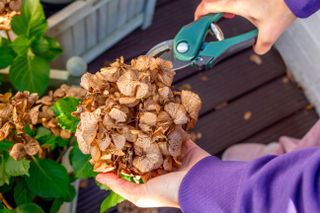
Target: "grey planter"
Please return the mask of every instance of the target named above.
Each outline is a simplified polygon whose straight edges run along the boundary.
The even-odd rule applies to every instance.
[[[49,25],[48,35],[55,37],[59,40],[64,50],[63,54],[52,64],[52,67],[58,69],[64,69],[68,59],[73,56],[80,56],[88,63],[134,30],[140,27],[144,29],[150,26],[155,8],[156,0],[79,0],[72,3],[48,19]]]
[[[319,12],[306,19],[297,19],[293,25],[283,34],[277,43],[276,46],[284,60],[287,66],[294,76],[296,81],[303,87],[306,95],[310,101],[315,107],[319,115],[320,113],[320,62],[319,64],[320,56],[320,29],[319,25],[320,21],[320,12]]]

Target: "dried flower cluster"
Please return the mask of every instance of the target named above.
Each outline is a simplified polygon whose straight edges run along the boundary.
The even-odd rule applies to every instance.
[[[12,17],[14,17],[16,15],[20,15],[22,3],[22,0],[0,0],[0,30],[10,30],[10,24]]]
[[[36,125],[41,124],[45,127],[51,130],[54,135],[64,138],[69,138],[72,136],[71,132],[61,129],[58,125],[54,113],[50,108],[56,100],[62,97],[69,96],[81,98],[85,93],[84,89],[71,87],[63,85],[55,91],[50,91],[48,95],[43,97],[40,100],[36,93],[22,92],[18,92],[12,97],[11,93],[0,94],[0,141],[7,139],[16,143],[15,144],[10,151],[10,156],[17,160],[22,159],[27,156],[32,156],[42,151],[38,141],[26,134],[25,129],[26,125],[30,125],[31,128]]]
[[[114,171],[118,173],[123,173],[143,176],[145,178],[171,171],[180,165],[180,160],[183,143],[188,137],[185,130],[193,127],[196,123],[201,105],[201,101],[198,95],[190,91],[182,90],[181,92],[173,91],[171,87],[175,73],[172,69],[172,63],[158,58],[150,58],[146,56],[140,56],[139,58],[132,60],[130,65],[124,64],[122,57],[108,67],[102,69],[95,74],[86,73],[81,80],[81,86],[88,91],[76,113],[81,119],[76,134],[79,146],[83,153],[91,154],[95,172],[103,172]]]

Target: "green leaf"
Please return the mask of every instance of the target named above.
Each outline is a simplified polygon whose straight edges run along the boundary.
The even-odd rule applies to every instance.
[[[14,160],[13,158],[9,157],[5,163],[5,169],[7,174],[11,176],[20,176],[27,175],[28,177],[29,173],[28,173],[30,166],[30,161],[25,159],[18,161]]]
[[[2,69],[8,67],[13,61],[16,56],[16,55],[12,48],[10,47],[6,47],[0,46],[0,69]]]
[[[33,56],[35,57],[24,55],[26,56],[20,56],[15,59],[12,64],[10,70],[9,76],[10,80],[16,89],[22,91],[27,90],[31,92],[36,92],[40,94],[40,95],[44,93],[47,88],[49,80],[49,74],[50,70],[49,63],[44,59],[37,56]]]
[[[69,187],[69,179],[68,174],[65,168],[61,165],[52,160],[46,159],[41,160],[41,159],[34,158],[34,160],[31,164],[29,171],[30,176],[25,179],[28,187],[33,193],[42,197],[47,198],[53,198],[64,197],[68,193]]]
[[[35,40],[34,38],[31,45],[33,53],[38,54],[36,55],[41,55],[48,51],[50,46],[49,43],[45,37],[41,36],[40,37],[36,37]]]
[[[39,140],[39,141],[43,138],[47,139],[47,137],[52,135],[51,131],[48,129],[43,127],[39,127],[37,130],[35,137],[35,139]]]
[[[47,146],[52,150],[54,150],[57,146],[61,147],[65,147],[69,144],[70,140],[71,139],[64,139],[60,137],[53,135],[50,130],[47,129],[43,127],[39,127],[37,130],[36,136],[35,137],[43,147],[47,147]]]
[[[24,127],[24,131],[31,137],[34,137],[36,135],[36,131],[32,129],[31,130],[30,124],[28,124]]]
[[[28,51],[30,47],[30,41],[27,37],[23,36],[20,36],[16,38],[10,45],[15,52],[18,56],[27,55]]]
[[[74,198],[76,194],[76,191],[73,185],[69,184],[69,188],[67,192],[63,198],[64,201],[67,202],[71,202]]]
[[[2,186],[6,184],[9,185],[10,183],[10,177],[7,173],[5,167],[6,169],[5,164],[5,157],[2,155],[0,155],[0,186]]]
[[[33,203],[30,203],[26,204],[20,205],[13,211],[11,212],[18,213],[44,213],[44,212],[41,207]]]
[[[4,139],[6,140],[0,141],[0,152],[4,151],[8,151],[10,147],[11,148],[12,147],[14,143],[10,142],[11,141]]]
[[[124,201],[125,199],[119,195],[111,191],[109,195],[104,199],[100,206],[100,213],[104,213],[105,212],[109,209],[120,203]]]
[[[18,205],[20,205],[32,202],[33,198],[34,197],[32,193],[28,188],[24,180],[20,180],[16,181],[16,184],[14,188],[13,194],[15,202]]]
[[[70,160],[72,167],[74,171],[75,176],[80,179],[85,179],[96,176],[96,174],[97,173],[93,172],[93,166],[89,163],[90,157],[91,159],[90,155],[86,155],[81,152],[77,144],[74,144],[74,145],[70,153]]]
[[[56,115],[59,126],[64,129],[73,132],[75,132],[78,124],[79,123],[79,119],[71,115],[72,112],[76,111],[77,106],[80,104],[80,100],[76,98],[70,97],[65,97],[67,98],[62,98],[56,101],[52,107],[52,109]]]
[[[47,42],[49,46],[47,51],[41,53],[41,56],[46,59],[46,60],[51,61],[57,58],[63,51],[59,43],[56,39],[48,37],[45,36],[44,38]]]
[[[24,35],[30,38],[31,37],[37,35],[43,35],[46,31],[48,27],[48,25],[45,17],[44,12],[39,0],[25,0],[23,1],[22,10],[22,15],[20,16],[16,16],[12,19],[11,24],[12,29],[15,33],[17,35]]]
[[[54,201],[50,209],[50,213],[57,213],[59,210],[61,206],[64,202],[65,201],[61,198],[57,198],[55,199],[54,200]]]

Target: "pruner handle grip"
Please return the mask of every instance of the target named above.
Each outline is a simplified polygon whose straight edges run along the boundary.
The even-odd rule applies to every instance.
[[[185,26],[179,31],[174,40],[173,45],[173,52],[176,58],[182,61],[192,61],[195,63],[199,62],[199,58],[203,62],[206,67],[209,68],[217,62],[226,57],[230,55],[238,52],[251,46],[255,43],[256,38],[258,34],[258,30],[257,29],[232,37],[223,40],[210,42],[205,42],[205,38],[212,24],[217,22],[223,17],[223,13],[218,13],[216,14],[211,14],[201,17],[200,19]]]

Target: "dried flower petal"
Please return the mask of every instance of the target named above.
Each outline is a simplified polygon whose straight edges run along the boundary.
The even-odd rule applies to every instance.
[[[201,104],[200,99],[194,99],[195,94],[192,93],[191,100],[182,100],[182,92],[174,92],[171,87],[175,73],[172,69],[172,63],[158,58],[151,58],[147,56],[142,56],[132,60],[130,65],[124,64],[124,59],[120,58],[108,67],[101,69],[98,73],[84,75],[81,84],[87,91],[75,115],[80,117],[81,121],[78,127],[76,135],[82,151],[86,153],[91,153],[92,158],[89,162],[93,164],[94,171],[101,172],[113,171],[118,174],[123,172],[134,177],[139,174],[144,180],[171,171],[180,165],[182,146],[187,137],[181,125],[186,128],[191,127],[196,121]],[[92,127],[93,131],[85,132],[85,115],[99,109],[100,113],[95,119],[96,121]],[[188,98],[190,94],[183,93],[184,98]],[[187,106],[183,104],[191,104]]]
[[[111,137],[114,144],[116,148],[120,150],[124,147],[126,140],[125,136],[115,133],[116,134],[111,134]]]
[[[38,141],[27,135],[24,136],[27,141],[27,143],[25,145],[25,149],[26,153],[30,156],[32,156],[36,154],[41,151],[41,148],[39,143],[38,142]]]
[[[186,111],[183,105],[171,102],[164,106],[164,110],[170,115],[173,120],[175,124],[186,124],[188,122],[188,118],[186,114]]]
[[[133,71],[129,70],[122,75],[119,78],[117,82],[117,86],[119,90],[123,95],[132,97],[133,96],[135,95],[136,83],[137,77]]]
[[[202,103],[200,97],[196,94],[190,91],[186,90],[182,90],[181,93],[181,100],[182,104],[191,117],[192,118],[195,120],[197,120],[199,112],[201,108]]]
[[[124,122],[126,121],[127,117],[126,113],[116,108],[112,108],[110,112],[109,111],[109,116],[117,122],[117,123]]]
[[[115,67],[105,67],[107,68],[103,68],[100,70],[101,75],[109,82],[113,82],[116,83],[120,76],[120,72],[119,68]]]
[[[143,151],[145,154],[141,156],[135,157],[133,160],[133,166],[134,166],[142,173],[144,173],[152,171],[152,170],[160,168],[163,162],[163,158],[161,153],[157,144],[151,144],[150,146],[143,150]]]
[[[181,154],[181,150],[182,144],[188,137],[186,133],[181,127],[182,126],[176,126],[176,128],[168,135],[169,147],[169,152],[171,156],[176,157],[180,156]]]
[[[26,152],[24,146],[24,144],[22,143],[18,143],[14,144],[9,153],[9,154],[13,159],[17,160],[21,160],[26,156]]]

